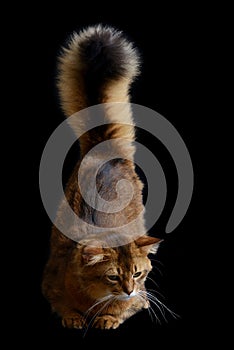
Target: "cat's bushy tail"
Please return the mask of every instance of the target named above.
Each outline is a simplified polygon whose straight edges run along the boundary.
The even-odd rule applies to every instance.
[[[139,69],[140,61],[138,52],[131,42],[126,39],[122,32],[108,26],[96,25],[87,28],[77,33],[73,33],[69,39],[66,47],[64,47],[59,57],[58,72],[58,88],[60,99],[62,109],[67,117],[68,117],[81,110],[90,106],[102,103],[123,102],[129,102],[129,89],[134,79],[139,73]],[[130,111],[127,113],[109,113],[109,123],[132,122],[132,117]],[[134,138],[134,133],[132,128],[114,128],[111,137],[117,137]],[[90,143],[90,139],[86,143]]]

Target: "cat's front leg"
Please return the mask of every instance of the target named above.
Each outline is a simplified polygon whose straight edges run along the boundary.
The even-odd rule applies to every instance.
[[[93,323],[93,327],[95,328],[104,329],[116,329],[122,322],[122,320],[119,320],[115,317],[111,315],[104,315],[96,317]]]
[[[148,309],[150,307],[150,303],[148,299],[146,300],[145,301],[143,305],[143,308],[146,309]]]
[[[75,312],[73,313],[68,314],[62,318],[62,325],[67,328],[70,328],[81,329],[85,327],[86,327],[86,321],[84,317],[80,314]]]

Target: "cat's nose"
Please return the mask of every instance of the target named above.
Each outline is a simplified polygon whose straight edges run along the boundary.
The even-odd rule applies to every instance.
[[[125,288],[123,288],[123,290],[127,295],[131,295],[133,292],[133,288],[131,287],[125,286]]]
[[[126,293],[130,296],[133,292],[133,290],[130,290],[126,291]]]
[[[133,283],[128,283],[130,282],[125,281],[122,286],[123,292],[125,292],[128,296],[133,292],[134,288],[134,287]]]

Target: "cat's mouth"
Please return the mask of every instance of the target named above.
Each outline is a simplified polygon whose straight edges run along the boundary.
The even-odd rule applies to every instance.
[[[122,301],[126,300],[126,301],[131,299],[132,298],[136,296],[136,292],[135,291],[131,292],[133,293],[127,294],[126,293],[118,295],[117,299]]]

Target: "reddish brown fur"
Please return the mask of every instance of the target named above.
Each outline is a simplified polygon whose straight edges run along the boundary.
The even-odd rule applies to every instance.
[[[146,298],[141,298],[137,296],[127,297],[131,291],[145,290],[144,282],[151,269],[151,263],[147,256],[150,250],[150,246],[156,243],[158,239],[150,237],[145,238],[145,242],[141,243],[141,238],[128,245],[116,248],[107,248],[87,246],[83,243],[76,245],[56,232],[54,227],[52,235],[52,254],[46,269],[43,284],[43,292],[50,302],[53,310],[57,312],[62,318],[63,325],[69,327],[82,328],[92,322],[92,326],[100,328],[116,328],[126,319],[140,310],[149,306]],[[111,293],[116,297],[122,296],[125,300],[114,300],[99,312],[105,304],[105,301],[95,307],[90,312],[86,312],[101,298]],[[116,274],[119,276],[119,281],[112,283],[108,282],[105,272],[111,275]],[[89,265],[88,261],[97,254],[100,255],[100,261],[93,264]],[[136,279],[132,277],[136,271],[142,272],[142,276]],[[146,244],[146,246],[137,246],[138,240],[140,244]],[[94,320],[93,318],[98,313]]]
[[[84,202],[77,183],[77,174],[80,164],[78,163],[66,187],[66,195],[68,202],[75,213],[83,219],[88,221],[95,215],[96,224],[102,227],[117,227],[128,223],[137,217],[141,218],[138,223],[139,235],[125,245],[108,248],[105,244],[105,236],[93,239],[84,236],[78,243],[61,233],[55,225],[52,227],[50,256],[44,271],[42,286],[43,293],[50,303],[52,310],[60,316],[65,327],[80,328],[90,325],[101,329],[116,328],[126,319],[140,310],[149,306],[145,291],[144,281],[151,269],[151,264],[147,254],[154,251],[159,239],[147,236],[144,227],[142,196],[142,183],[135,172],[133,160],[134,148],[123,146],[120,142],[119,147],[124,157],[129,155],[128,160],[110,162],[97,179],[97,188],[100,189],[100,195],[108,202],[116,198],[116,183],[123,178],[131,182],[133,186],[134,195],[130,203],[120,212],[109,214],[94,211]],[[79,44],[86,36],[82,35],[75,38],[60,60],[59,87],[63,110],[68,115],[88,106],[82,70],[84,66],[79,55]],[[120,124],[124,121],[130,122],[132,118],[130,113],[119,114],[115,108],[109,111],[110,122],[109,126],[102,127],[83,136],[81,140],[81,146],[82,156],[96,144],[110,138],[134,139],[134,127]],[[137,73],[137,60],[131,47],[125,44],[125,51],[129,50],[130,59],[127,63],[128,56],[125,57],[127,73],[114,81],[110,79],[103,84],[99,96],[99,101],[106,102],[125,102],[129,101],[128,91],[129,85]],[[58,220],[63,220],[63,204],[61,204],[57,214]],[[89,172],[92,177],[92,159],[91,157]],[[98,27],[96,31],[102,34],[103,28]],[[110,280],[115,275],[116,281]],[[102,299],[108,296],[111,299]],[[127,236],[132,233],[125,232]],[[137,272],[142,273],[137,277]],[[73,65],[77,60],[77,66]],[[89,32],[93,33],[93,29]]]

